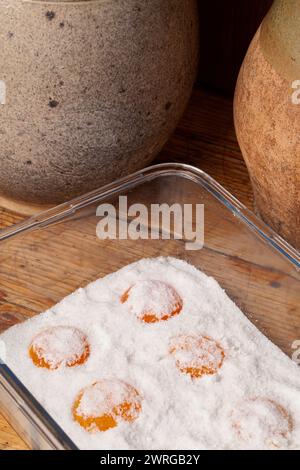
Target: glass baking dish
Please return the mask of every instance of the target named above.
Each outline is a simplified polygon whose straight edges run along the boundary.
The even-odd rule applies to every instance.
[[[300,337],[300,254],[283,240],[207,174],[199,169],[183,164],[160,164],[143,170],[109,185],[35,216],[0,232],[0,333],[11,326],[45,310],[79,287],[144,257],[173,256],[189,262],[215,278],[249,318],[265,335],[292,358]],[[160,232],[160,239],[99,239],[96,234],[96,227],[99,220],[96,210],[100,203],[112,203],[117,209],[119,195],[128,196],[128,205],[135,203],[145,204],[150,214],[151,204],[204,204],[204,244],[202,249],[187,251],[184,239],[176,239],[176,233],[171,233],[170,240]],[[5,364],[0,364],[0,401],[1,411],[30,447],[37,449],[77,449],[73,443],[14,375]],[[127,214],[118,213],[118,218],[127,221]]]

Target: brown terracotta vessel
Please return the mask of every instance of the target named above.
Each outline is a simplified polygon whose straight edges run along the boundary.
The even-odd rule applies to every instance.
[[[256,208],[263,219],[288,241],[298,249],[300,248],[300,0],[275,0],[251,44],[241,69],[236,88],[234,106],[235,126],[239,143],[251,177],[254,193]]]

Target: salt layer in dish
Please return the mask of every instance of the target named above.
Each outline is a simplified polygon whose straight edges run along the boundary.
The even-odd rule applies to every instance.
[[[6,346],[6,363],[76,444],[81,449],[265,449],[271,448],[288,449],[300,448],[300,371],[298,366],[264,336],[257,329],[229,298],[216,281],[185,262],[172,258],[143,259],[142,260],[79,289],[46,312],[8,330],[0,336]],[[118,426],[103,432],[89,432],[75,422],[72,413],[75,398],[83,388],[103,379],[125,381],[137,390],[141,399],[141,410],[133,422],[120,422]],[[60,367],[54,370],[36,367],[27,352],[34,337],[46,329],[54,326],[71,326],[83,332],[89,343],[89,356],[84,364],[73,367]],[[222,364],[215,374],[194,378],[180,370],[170,347],[177,335],[211,338],[224,349]],[[141,320],[136,312],[145,304],[145,299],[135,294],[129,302],[121,302],[122,296],[140,280],[164,282],[173,288],[182,300],[182,308],[167,320],[148,323]],[[155,307],[155,295],[150,304]]]

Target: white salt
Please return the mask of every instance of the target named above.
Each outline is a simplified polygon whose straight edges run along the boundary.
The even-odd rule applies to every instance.
[[[46,312],[8,330],[0,336],[6,345],[6,363],[77,445],[83,449],[278,449],[300,449],[300,369],[289,358],[256,329],[224,292],[215,280],[182,261],[173,258],[144,259],[76,291]],[[121,420],[117,426],[105,432],[88,432],[73,420],[72,409],[74,401],[82,389],[104,379],[108,381],[121,380],[135,388],[141,397],[141,409],[136,420],[129,422]],[[84,334],[90,346],[90,355],[85,363],[76,367],[60,367],[54,370],[36,367],[29,356],[28,349],[35,336],[53,326],[68,326],[76,328]],[[203,363],[202,356],[195,363],[186,351],[171,352],[175,336],[204,337],[210,338],[224,350],[224,358],[207,351],[208,358],[217,370],[215,374],[192,378],[178,367],[181,363],[188,365],[190,358],[193,366]],[[139,313],[154,310],[165,301],[166,297],[178,306],[178,299],[182,299],[182,309],[167,320],[148,323],[141,321]],[[86,402],[89,410],[99,411],[103,405],[92,398]],[[172,291],[154,287],[159,283],[165,283],[176,291],[177,295]],[[166,312],[167,305],[163,304],[157,315],[160,319]],[[66,346],[66,351],[74,353],[73,342]],[[119,300],[129,290],[128,300],[123,303]],[[61,355],[60,345],[56,344],[57,349]],[[139,286],[135,291],[131,286]],[[114,390],[117,395],[123,392]]]
[[[40,353],[50,369],[78,362],[85,353],[85,349],[88,349],[86,337],[81,331],[72,327],[59,326],[55,328],[48,328],[41,331],[38,335],[34,337],[30,346],[38,357]]]

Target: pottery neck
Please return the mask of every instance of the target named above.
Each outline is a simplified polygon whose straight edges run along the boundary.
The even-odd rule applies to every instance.
[[[260,43],[266,58],[280,76],[291,82],[300,79],[300,0],[275,0],[270,10],[263,21],[261,26]]]

